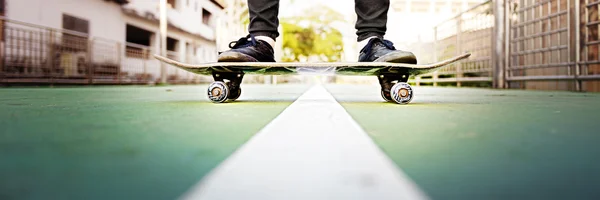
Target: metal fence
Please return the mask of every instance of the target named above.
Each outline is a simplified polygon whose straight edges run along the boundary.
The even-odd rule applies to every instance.
[[[600,25],[598,10],[600,6],[600,0],[518,0],[496,1],[489,0],[469,9],[434,27],[433,42],[418,44],[422,46],[431,46],[433,56],[427,57],[419,56],[425,62],[434,62],[466,52],[471,52],[472,56],[468,60],[457,63],[440,71],[418,77],[412,80],[418,84],[425,83],[439,84],[493,86],[503,88],[585,91],[600,91],[600,38],[598,34]]]
[[[600,91],[600,54],[599,50],[600,42],[599,30],[600,26],[599,12],[600,4],[600,0],[582,0],[576,2],[575,8],[577,13],[582,13],[575,16],[578,17],[574,26],[577,30],[575,35],[576,37],[576,41],[582,41],[575,44],[577,52],[574,57],[579,60],[572,78],[577,80],[577,86],[584,91]]]
[[[160,63],[151,56],[157,51],[149,47],[99,38],[76,32],[51,28],[0,18],[0,35],[1,39],[0,46],[0,83],[10,84],[15,83],[81,84],[141,84],[156,83],[160,81]],[[172,67],[167,67],[167,81],[172,84],[193,83],[201,82],[203,78],[195,74]],[[168,56],[174,59],[194,63],[198,61],[191,56],[185,56],[186,60],[182,60],[178,52],[169,52]]]
[[[492,78],[492,44],[494,21],[494,17],[492,13],[492,2],[488,1],[471,8],[461,13],[456,16],[441,23],[433,28],[433,42],[426,44],[417,44],[428,46],[423,52],[417,52],[422,63],[427,63],[436,62],[456,56],[466,52],[473,53],[468,60],[454,64],[435,72],[417,77],[412,81],[419,85],[423,83],[428,83],[436,86],[440,84],[446,84],[459,86],[466,85],[475,85],[491,86]],[[433,56],[427,56],[428,52],[433,52]],[[416,48],[422,51],[423,48]]]
[[[506,78],[511,88],[542,89],[578,90],[577,85],[574,81],[567,80],[575,80],[575,74],[576,62],[575,55],[570,53],[575,51],[574,45],[575,41],[571,39],[572,9],[570,0],[548,0],[538,1],[522,0],[513,4],[518,6],[511,11],[509,23],[510,60],[506,68]]]
[[[466,10],[434,27],[432,39],[418,44],[414,49],[421,63],[435,62],[466,52],[473,53],[470,58],[436,72],[420,76],[410,80],[419,84],[496,87],[503,88],[540,89],[582,91],[600,91],[600,16],[598,12],[600,7],[600,0],[489,0]],[[72,31],[56,29],[0,18],[0,83],[63,83],[96,84],[104,83],[131,84],[158,82],[160,78],[160,63],[151,57],[156,51],[150,47],[124,43],[93,37]],[[167,70],[167,79],[169,83],[192,83],[207,81],[211,77],[202,77],[169,66]],[[199,63],[197,57],[169,51],[168,57],[188,63]]]

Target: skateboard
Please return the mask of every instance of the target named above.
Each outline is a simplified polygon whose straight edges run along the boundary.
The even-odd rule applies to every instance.
[[[338,75],[346,75],[377,76],[381,87],[381,95],[386,101],[401,104],[408,104],[412,99],[414,94],[411,86],[407,83],[409,77],[432,72],[455,62],[468,58],[472,54],[467,53],[442,61],[430,64],[414,64],[383,62],[347,62],[317,63],[271,62],[218,62],[199,64],[189,64],[183,63],[164,57],[157,55],[154,57],[160,61],[193,73],[212,76],[215,81],[208,86],[208,96],[211,101],[215,103],[221,103],[228,100],[235,101],[241,94],[241,89],[240,85],[245,74],[278,75],[284,75],[308,73],[332,73]]]

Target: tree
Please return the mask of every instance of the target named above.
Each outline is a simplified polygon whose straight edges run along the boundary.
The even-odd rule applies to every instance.
[[[283,30],[283,56],[282,61],[286,62],[309,61],[320,61],[333,62],[340,61],[343,50],[343,44],[342,35],[340,31],[333,26],[344,22],[343,16],[330,8],[323,6],[318,6],[306,10],[303,16],[282,19],[281,23]]]

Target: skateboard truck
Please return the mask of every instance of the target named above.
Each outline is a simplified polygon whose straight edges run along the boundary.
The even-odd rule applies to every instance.
[[[378,77],[381,88],[381,95],[383,99],[389,102],[394,102],[400,104],[408,104],[412,99],[414,94],[411,86],[407,83],[408,81],[409,75],[405,74],[407,72],[402,72],[400,73],[384,73],[379,75]]]
[[[213,76],[214,80],[209,86],[207,92],[209,100],[214,103],[222,103],[228,100],[233,101],[240,97],[241,93],[241,89],[240,85],[243,79],[244,73],[242,72],[228,72],[224,73],[220,72],[213,72]]]

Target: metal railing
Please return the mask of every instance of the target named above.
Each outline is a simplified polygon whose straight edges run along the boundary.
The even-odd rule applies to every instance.
[[[513,8],[508,16],[509,33],[508,42],[509,61],[505,67],[506,79],[509,88],[539,89],[585,91],[600,91],[600,62],[598,49],[600,42],[598,35],[598,7],[600,2],[596,0],[552,0],[530,1],[520,0],[507,4],[507,7]]]
[[[575,43],[576,52],[575,57],[578,61],[572,78],[575,79],[578,89],[585,91],[600,91],[600,37],[598,31],[599,31],[600,21],[598,14],[600,6],[600,1],[596,0],[588,0],[584,1],[576,1],[575,9],[577,13],[581,12],[586,17],[579,19],[578,17],[574,26],[578,29],[575,33],[576,41],[583,41],[580,43]]]
[[[573,20],[571,20],[573,11],[570,0],[560,0],[526,1],[522,0],[512,5],[517,5],[509,16],[509,36],[508,40],[509,44],[510,60],[506,67],[506,78],[511,88],[538,89],[580,90],[573,80],[576,80],[576,75],[575,68],[577,61],[573,52],[575,52],[575,41],[570,39],[572,33],[575,33],[572,28]]]
[[[471,52],[472,56],[467,60],[455,64],[437,72],[420,76],[410,81],[418,83],[451,84],[459,86],[472,82],[480,86],[493,86],[501,88],[584,91],[600,91],[600,38],[599,34],[600,20],[598,13],[600,1],[596,0],[518,0],[496,1],[488,0],[457,15],[434,27],[433,42],[418,44],[433,49],[433,56],[420,58],[422,62],[433,62],[445,59],[463,52]]]
[[[151,56],[156,52],[149,47],[130,43],[124,44],[120,42],[96,37],[90,37],[89,35],[71,31],[51,28],[7,19],[0,17],[0,76],[0,83],[10,84],[15,83],[82,84],[140,84],[155,83],[160,81],[160,63]],[[172,67],[167,67],[167,82],[173,84],[190,83],[197,83],[203,80],[198,75]],[[169,52],[169,57],[180,61],[179,52]]]
[[[429,83],[435,86],[439,84],[449,84],[458,86],[478,84],[491,85],[492,79],[492,37],[494,22],[493,12],[491,14],[492,5],[492,1],[486,1],[459,14],[454,17],[443,22],[434,27],[433,42],[426,44],[417,44],[427,46],[433,51],[433,56],[419,56],[420,63],[430,63],[450,58],[466,52],[473,53],[468,60],[459,62],[435,72],[419,76],[411,81],[419,85],[422,83]],[[422,55],[427,55],[427,53],[418,53]]]
[[[467,86],[471,85],[504,88],[539,89],[585,91],[600,91],[600,19],[598,15],[600,0],[488,0],[463,12],[441,23],[433,28],[433,39],[417,44],[417,48],[412,48],[419,57],[419,63],[428,63],[442,60],[466,52],[473,53],[469,59],[456,63],[440,71],[416,77],[410,81],[422,84]],[[156,52],[149,47],[96,38],[83,34],[66,30],[61,30],[0,18],[0,83],[80,83],[84,84],[105,83],[140,83],[157,82],[160,78],[160,69],[158,61],[150,58]],[[202,77],[174,68],[169,67],[167,71],[167,80],[171,83],[184,83],[201,81]],[[191,63],[203,61],[197,57],[169,51],[168,57]]]

